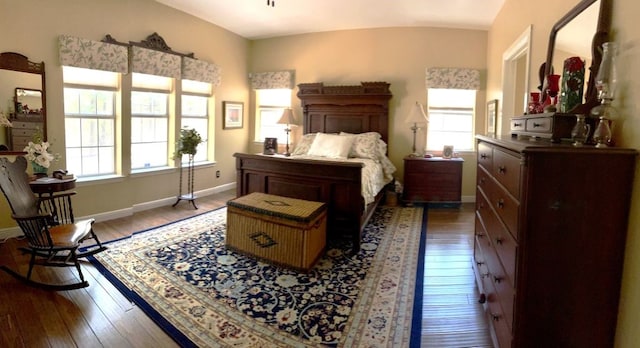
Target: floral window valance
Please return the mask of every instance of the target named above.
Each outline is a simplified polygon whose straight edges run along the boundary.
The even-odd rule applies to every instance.
[[[128,48],[125,46],[86,39],[65,35],[59,36],[59,52],[61,65],[98,70],[116,72],[125,74],[128,73]]]
[[[255,73],[251,73],[249,76],[251,83],[251,89],[294,89],[294,71],[289,70],[287,71],[269,72]]]
[[[133,72],[181,79],[181,56],[136,46],[131,46],[131,71]]]
[[[182,78],[185,79],[210,83],[215,87],[220,85],[221,81],[221,68],[215,64],[191,58],[187,57],[182,57]]]
[[[426,71],[426,88],[466,89],[479,90],[480,88],[480,71],[475,69],[457,68],[428,68]]]

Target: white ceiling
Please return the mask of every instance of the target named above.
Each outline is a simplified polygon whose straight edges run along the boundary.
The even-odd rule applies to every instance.
[[[158,2],[190,14],[217,25],[248,39],[257,39],[305,33],[352,29],[391,27],[408,27],[421,26],[472,29],[488,29],[505,0],[275,0],[275,6],[267,6],[267,0],[155,0]]]

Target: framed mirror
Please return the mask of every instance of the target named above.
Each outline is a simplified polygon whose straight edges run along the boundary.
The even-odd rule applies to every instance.
[[[551,30],[550,34],[546,61],[540,75],[541,85],[544,85],[545,77],[552,73],[562,74],[562,66],[564,59],[573,56],[581,57],[585,62],[585,82],[583,98],[583,103],[564,112],[578,114],[588,114],[591,109],[598,104],[597,95],[595,88],[595,79],[602,57],[602,44],[608,40],[611,20],[611,0],[582,0],[556,23]],[[543,94],[546,92],[543,86]]]
[[[37,131],[42,133],[43,141],[47,138],[46,123],[46,106],[45,73],[44,62],[39,63],[30,61],[26,56],[13,52],[2,52],[0,56],[0,96],[0,109],[14,126],[8,128],[0,127],[0,144],[6,145],[10,152],[22,152],[27,143],[32,140],[33,133]],[[23,107],[19,109],[18,105],[27,105],[28,110]]]

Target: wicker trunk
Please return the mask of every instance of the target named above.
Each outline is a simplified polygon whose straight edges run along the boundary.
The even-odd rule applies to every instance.
[[[304,270],[311,269],[324,251],[326,240],[326,207],[324,203],[314,202],[254,192],[248,195],[237,198],[228,202],[227,215],[227,227],[225,239],[226,246],[237,251],[274,263]]]

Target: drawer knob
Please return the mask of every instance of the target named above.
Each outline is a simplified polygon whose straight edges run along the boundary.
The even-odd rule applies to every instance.
[[[534,128],[541,127],[542,127],[542,124],[536,123],[534,121],[533,126]]]
[[[488,157],[488,155],[484,153],[483,153],[480,155],[481,159],[487,159]]]
[[[503,174],[506,173],[506,167],[504,166],[500,166],[498,167],[499,173]]]
[[[496,237],[496,244],[501,245],[502,245],[503,239],[502,237],[498,237],[497,239]]]
[[[482,294],[480,294],[478,302],[481,304],[484,304],[486,301],[486,296],[483,292]]]
[[[497,203],[497,206],[500,208],[504,208],[504,199],[501,198]]]
[[[476,262],[477,266],[481,266],[485,264],[485,262],[483,261],[478,261]]]
[[[496,322],[499,321],[501,316],[500,315],[495,313],[491,313],[491,316],[492,320]]]
[[[481,177],[479,181],[480,181],[481,184],[484,184],[485,182],[485,178],[483,177]]]
[[[513,123],[514,127],[521,127],[524,125],[521,123],[514,123],[514,125]]]
[[[486,235],[482,233],[478,233],[476,234],[477,238],[482,238]]]
[[[495,283],[502,283],[500,282],[504,279],[502,277],[494,276],[493,278]]]
[[[487,272],[485,273],[480,274],[481,278],[487,278],[491,275]]]

